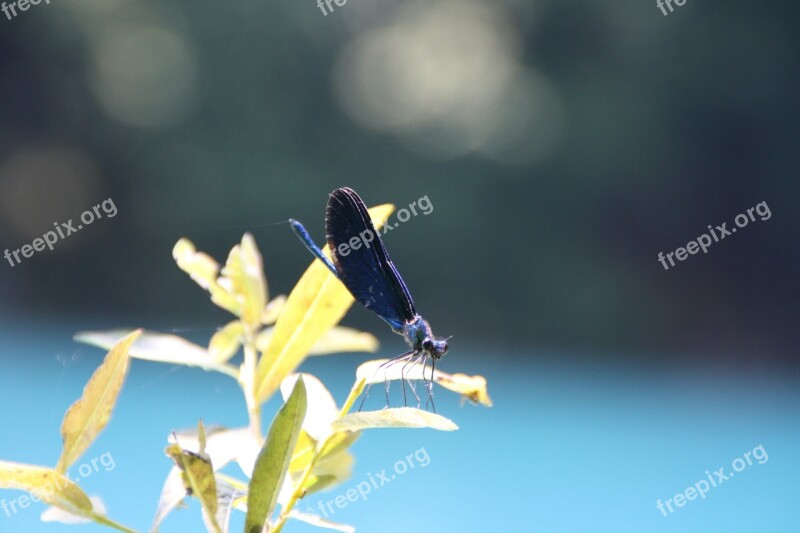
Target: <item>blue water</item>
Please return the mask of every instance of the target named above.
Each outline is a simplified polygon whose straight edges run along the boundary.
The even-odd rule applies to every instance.
[[[518,531],[571,532],[800,531],[795,513],[800,464],[799,389],[794,381],[755,367],[752,374],[736,376],[711,368],[629,367],[596,359],[522,349],[491,350],[458,346],[443,360],[443,370],[486,375],[495,408],[466,405],[442,389],[437,392],[437,410],[461,426],[458,432],[442,433],[429,430],[376,430],[366,432],[353,448],[357,461],[353,478],[330,492],[310,495],[299,510],[324,508],[331,519],[355,525],[360,532]],[[209,425],[241,426],[247,422],[237,383],[224,375],[135,361],[109,427],[77,464],[94,461],[100,467],[80,483],[90,495],[101,494],[111,517],[139,531],[148,530],[169,462],[162,452],[169,431],[195,426],[200,417]],[[0,332],[0,459],[54,465],[60,453],[60,422],[66,408],[80,396],[84,384],[104,356],[102,351],[72,343],[70,327],[27,328],[7,325]],[[656,508],[657,499],[668,500],[721,467],[730,474],[732,461],[761,444],[769,459],[752,464],[699,499],[687,502],[666,517]],[[303,369],[321,377],[341,403],[352,383],[352,372],[363,356],[346,355],[311,359]],[[72,526],[40,523],[41,503],[8,515],[0,509],[0,532],[111,531],[94,525]],[[188,510],[175,511],[162,526],[163,533],[203,531],[195,501]],[[366,484],[385,468],[389,482],[372,490],[366,501],[346,492]],[[398,475],[393,466],[411,454],[414,467]],[[283,531],[300,533],[323,530],[292,522]],[[0,500],[15,500],[22,492],[0,491]],[[112,455],[115,468],[105,468],[98,460]],[[264,409],[269,420],[278,403],[272,402]],[[242,518],[239,512],[232,531],[241,531]],[[387,343],[386,352],[401,346]]]

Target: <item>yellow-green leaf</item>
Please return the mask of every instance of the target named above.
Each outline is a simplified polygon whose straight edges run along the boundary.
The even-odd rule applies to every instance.
[[[219,285],[217,278],[219,271],[219,264],[206,254],[201,252],[197,252],[193,243],[187,239],[181,238],[173,248],[173,256],[179,268],[188,274],[199,285],[210,293],[212,301],[220,307],[238,316],[240,312],[239,304],[234,296],[227,290]]]
[[[100,367],[94,373],[84,389],[82,397],[69,408],[64,417],[61,430],[63,441],[63,450],[56,469],[63,474],[69,467],[90,445],[107,424],[129,368],[129,359],[128,352],[131,345],[142,332],[137,330],[121,340],[110,350]]]
[[[446,431],[458,430],[458,426],[450,420],[440,415],[415,408],[402,407],[404,408],[385,409],[378,411],[371,411],[348,414],[333,423],[336,431],[348,430],[352,431],[373,428],[428,428]]]
[[[271,325],[275,323],[280,315],[286,302],[287,298],[285,295],[279,295],[268,303],[264,309],[261,319],[263,325]]]
[[[54,506],[48,506],[39,517],[42,522],[53,522],[71,525],[91,523],[92,519],[84,516],[76,515]],[[90,501],[94,512],[101,515],[106,514],[106,509],[104,504],[100,498],[96,496],[91,496]]]
[[[213,526],[213,530],[217,533],[221,533],[221,529],[216,520],[218,508],[217,492],[215,475],[211,461],[207,455],[184,450],[177,444],[172,444],[166,448],[165,452],[175,463],[180,470],[185,488],[200,501],[205,514],[204,519]]]
[[[92,504],[89,498],[79,487],[60,472],[52,469],[36,466],[10,462],[0,461],[0,488],[23,490],[35,495],[39,500],[77,516],[89,517],[92,510]]]
[[[307,405],[306,389],[302,378],[297,380],[293,391],[289,398],[279,411],[270,427],[265,443],[256,461],[248,490],[247,511],[245,526],[245,533],[261,533],[268,519],[273,512],[301,431]]]
[[[487,384],[486,380],[482,375],[470,376],[460,373],[450,375],[442,372],[435,381],[444,387],[450,390],[461,394],[466,398],[475,403],[478,403],[491,408],[493,404],[488,394]]]
[[[266,401],[278,388],[282,380],[299,366],[312,348],[324,334],[339,322],[355,300],[340,281],[318,260],[314,260],[292,291],[277,322],[269,345],[259,361],[256,379],[256,397],[261,402]],[[394,209],[390,203],[369,209],[370,216],[376,228],[382,227]],[[329,256],[327,244],[322,252]]]
[[[340,450],[335,453],[326,455],[325,457],[318,460],[311,472],[318,480],[310,480],[301,488],[309,494],[317,490],[324,488],[330,484],[343,482],[351,476],[354,463],[354,459],[351,453],[346,450]],[[325,485],[319,483],[323,481]]]
[[[104,525],[126,533],[136,533],[136,532],[107,518],[100,507],[93,509],[93,504],[89,497],[74,483],[61,473],[55,470],[38,466],[0,461],[0,488],[21,490],[29,492],[31,501],[41,501],[61,510],[73,516],[87,518],[99,524]]]
[[[234,295],[239,305],[241,312],[240,316],[243,322],[255,330],[261,325],[261,318],[267,302],[267,285],[264,275],[262,258],[251,234],[246,233],[243,237],[240,245],[234,246],[230,253],[226,264],[222,271],[222,277],[217,281],[220,285]]]
[[[305,432],[301,432],[301,434],[294,452],[290,466],[290,472],[301,472],[305,470],[315,452],[318,443]],[[339,431],[327,439],[324,449],[320,450],[318,460],[340,453],[348,449],[360,437],[360,432],[356,431]]]
[[[242,339],[244,332],[244,326],[241,321],[236,320],[231,322],[215,333],[210,340],[209,345],[208,352],[211,357],[216,363],[223,364],[229,361],[236,353],[241,345]]]
[[[181,238],[175,245],[173,249],[173,257],[181,270],[185,272],[204,289],[208,290],[210,286],[215,285],[219,270],[219,264],[208,255],[201,252],[197,252],[193,243],[187,239]]]
[[[302,489],[306,495],[314,493],[328,488],[340,481],[337,476],[331,475],[320,475],[312,473],[308,477]]]
[[[289,468],[289,472],[302,472],[310,462],[316,451],[317,441],[310,436],[305,431],[301,431],[293,453]]]
[[[345,327],[335,327],[326,332],[309,351],[309,356],[324,355],[336,353],[357,352],[376,352],[380,345],[379,341],[374,335],[351,328]]]
[[[335,455],[347,449],[354,444],[356,440],[360,437],[360,431],[337,431],[336,434],[329,438],[326,444],[319,454],[322,459]]]
[[[423,374],[423,366],[418,364],[407,367],[403,364],[393,364],[382,366],[390,360],[386,359],[379,359],[365,362],[359,366],[356,373],[358,378],[364,378],[367,384],[382,383],[386,381],[405,379],[410,380],[430,380],[430,368],[426,367]],[[433,377],[434,382],[445,388],[462,395],[472,401],[489,407],[493,405],[488,393],[486,379],[481,375],[471,376],[464,374],[450,374],[436,370]]]
[[[320,450],[311,475],[301,489],[309,493],[322,489],[333,483],[339,483],[350,477],[354,460],[348,449],[360,437],[360,432],[342,431],[331,436],[327,441],[324,449]],[[292,487],[298,483],[316,451],[317,443],[303,431],[301,433],[289,467],[289,473],[293,482]],[[279,503],[286,503],[294,490],[284,490],[279,499]]]
[[[328,355],[338,353],[369,352],[376,352],[379,347],[379,341],[374,335],[351,328],[338,326],[329,330],[312,346],[307,355],[312,356]],[[274,332],[274,328],[264,328],[256,338],[256,348],[260,351],[265,351],[268,347]]]
[[[130,348],[129,355],[134,358],[157,362],[198,367],[208,371],[216,371],[237,378],[239,373],[235,367],[215,361],[206,349],[175,335],[144,331]],[[121,339],[130,334],[131,330],[109,330],[105,331],[89,331],[77,333],[74,337],[75,341],[107,349],[115,345]]]

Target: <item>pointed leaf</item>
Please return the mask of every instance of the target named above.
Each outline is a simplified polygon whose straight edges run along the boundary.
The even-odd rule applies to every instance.
[[[55,470],[38,466],[0,461],[0,488],[23,490],[35,495],[40,500],[48,504],[68,512],[73,515],[88,517],[92,510],[92,503],[89,498],[80,487],[71,481],[63,474]]]
[[[448,389],[461,394],[474,403],[478,403],[491,408],[493,405],[492,401],[488,394],[486,379],[482,375],[470,376],[461,373],[449,375],[451,374],[442,373],[437,377],[436,382]]]
[[[179,268],[188,274],[195,282],[210,293],[212,301],[220,307],[238,316],[240,312],[240,307],[234,295],[220,285],[217,280],[219,269],[219,264],[206,254],[197,251],[193,243],[187,239],[183,238],[178,241],[173,249],[173,256]]]
[[[292,291],[277,322],[269,345],[258,363],[256,397],[261,402],[267,400],[279,387],[281,381],[301,364],[310,350],[326,332],[338,323],[353,303],[353,297],[340,281],[318,260],[314,260]],[[380,228],[386,221],[393,210],[393,205],[387,204],[368,210],[376,228]],[[329,255],[327,244],[323,251]]]
[[[354,460],[348,449],[360,437],[360,432],[342,431],[336,433],[328,438],[323,449],[318,452],[318,456],[311,475],[302,488],[296,486],[315,453],[318,443],[312,439],[303,431],[300,436],[291,461],[289,469],[291,480],[287,479],[291,483],[285,483],[278,502],[285,505],[297,487],[309,493],[322,489],[334,483],[340,483],[351,476]]]
[[[56,469],[63,474],[68,468],[92,443],[108,422],[127,373],[129,365],[128,351],[131,345],[142,332],[137,330],[120,341],[110,350],[100,367],[96,370],[85,387],[81,398],[70,407],[64,417],[61,430],[63,441],[63,450]]]
[[[57,507],[51,506],[44,510],[39,518],[43,522],[56,522],[70,525],[91,523],[92,519],[81,516],[78,516]],[[100,497],[92,496],[90,499],[94,512],[103,515],[106,513],[106,508]]]
[[[310,349],[307,355],[312,356],[328,355],[339,353],[370,352],[376,352],[380,344],[378,340],[374,335],[351,328],[337,326],[327,331]],[[274,328],[264,328],[256,338],[256,348],[260,351],[264,351],[268,348],[274,332]]]
[[[306,492],[311,493],[325,488],[335,483],[340,483],[350,478],[355,461],[351,453],[345,450],[341,450],[336,453],[329,455],[322,459],[319,459],[312,472],[315,479],[311,479],[303,488]]]
[[[414,408],[402,407],[404,408],[385,409],[378,411],[361,412],[348,414],[335,422],[334,427],[335,431],[348,430],[357,430],[373,428],[428,428],[446,431],[458,430],[458,426],[448,419],[437,414]]]
[[[295,448],[301,429],[307,406],[306,388],[302,379],[298,379],[292,394],[279,411],[269,430],[264,446],[256,461],[248,491],[247,510],[245,533],[261,533],[268,519],[273,512],[290,463],[292,453]]]
[[[286,295],[279,295],[267,304],[262,314],[261,320],[263,325],[271,325],[275,323],[283,309],[287,299]]]
[[[213,527],[213,531],[220,533],[221,529],[216,522],[218,507],[216,483],[213,467],[210,459],[207,455],[184,450],[177,443],[167,447],[165,452],[175,463],[180,470],[183,483],[186,489],[200,501],[205,514],[205,518]]]
[[[193,243],[187,239],[183,238],[177,242],[173,248],[173,257],[177,263],[180,269],[189,274],[191,278],[195,281],[203,288],[207,290],[210,286],[215,284],[218,276],[219,268],[219,264],[209,256],[201,252],[197,252]]]
[[[241,321],[236,320],[229,323],[213,335],[209,343],[208,353],[216,363],[223,364],[229,361],[236,353],[241,345],[243,334],[244,336],[244,326]]]
[[[236,378],[239,371],[234,367],[215,361],[206,349],[175,335],[144,331],[141,336],[134,342],[129,351],[130,356],[142,360],[198,367],[208,371],[217,371]],[[131,330],[119,329],[115,330],[78,332],[74,337],[75,341],[107,349],[129,334]]]
[[[305,431],[301,431],[293,453],[289,468],[289,472],[302,472],[310,462],[316,451],[317,441],[310,437]]]
[[[267,287],[264,275],[262,258],[251,234],[246,233],[243,237],[240,245],[234,246],[230,253],[226,264],[222,271],[222,277],[217,281],[220,285],[234,295],[241,311],[240,316],[243,322],[250,325],[254,330],[261,326],[261,317],[267,302]]]
[[[374,335],[351,328],[343,327],[335,327],[326,332],[312,347],[308,354],[313,356],[337,353],[364,352],[376,352],[379,348],[380,344],[378,340]]]

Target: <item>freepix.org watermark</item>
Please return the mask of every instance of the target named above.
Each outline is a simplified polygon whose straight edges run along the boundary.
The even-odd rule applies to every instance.
[[[34,6],[38,5],[43,1],[47,4],[50,5],[51,0],[17,0],[9,3],[3,1],[0,5],[0,9],[6,16],[8,20],[11,20],[17,16],[18,16],[17,9],[23,12],[28,10],[32,5]]]
[[[328,500],[319,500],[318,508],[324,518],[328,518],[336,513],[336,509],[344,509],[351,503],[366,501],[371,493],[377,490],[418,466],[425,469],[430,463],[430,457],[427,450],[423,447],[395,462],[391,473],[384,469],[374,474],[367,472],[367,479],[358,483],[354,488],[350,488],[346,492]]]
[[[688,501],[696,500],[698,496],[702,499],[706,499],[709,489],[717,487],[748,467],[754,464],[753,460],[762,465],[768,461],[768,454],[762,444],[745,453],[742,457],[735,458],[730,465],[733,471],[726,474],[724,466],[712,472],[705,471],[706,477],[689,487],[663,502],[660,498],[655,505],[665,518],[674,512],[673,505],[677,508],[684,507]]]
[[[681,246],[672,252],[665,254],[659,251],[658,260],[667,271],[670,267],[667,264],[667,260],[673,268],[675,264],[673,256],[680,261],[684,261],[689,255],[694,255],[701,249],[704,254],[708,252],[708,248],[713,244],[736,232],[738,228],[744,228],[751,222],[757,221],[754,213],[759,215],[761,221],[765,221],[771,218],[771,212],[766,202],[762,201],[754,207],[747,209],[746,213],[742,213],[736,216],[734,220],[736,227],[727,228],[727,222],[718,225],[715,229],[708,225],[710,235],[706,233],[701,234],[696,240],[689,241],[685,248]]]
[[[428,215],[433,212],[434,207],[427,195],[409,204],[408,208],[401,208],[396,213],[397,219],[400,221],[393,224],[388,220],[382,230],[378,230],[374,233],[370,230],[365,230],[357,235],[352,237],[348,242],[342,243],[337,247],[337,253],[341,256],[347,256],[352,250],[357,250],[363,246],[368,249],[375,238],[375,234],[384,235],[398,226],[402,223],[406,222],[413,216],[418,216],[417,207],[422,215]]]
[[[100,456],[92,459],[80,465],[77,470],[80,477],[72,478],[67,474],[67,478],[74,483],[78,483],[82,480],[90,477],[102,469],[105,473],[114,470],[116,466],[115,460],[109,451]],[[40,502],[43,498],[41,494],[39,495],[31,493],[22,495],[12,500],[0,499],[0,510],[4,513],[7,518],[11,518],[21,510],[27,509],[33,503]],[[49,485],[45,485],[43,492],[46,496],[52,495],[65,487],[60,486],[58,482]]]
[[[317,5],[325,16],[334,11],[332,4],[334,3],[338,6],[344,6],[348,0],[317,0]],[[326,11],[325,6],[328,6]]]
[[[42,251],[47,247],[52,251],[59,239],[63,239],[91,224],[96,220],[103,218],[103,212],[109,218],[113,218],[118,212],[116,207],[112,199],[108,199],[81,214],[80,219],[81,223],[75,227],[72,219],[64,223],[57,222],[53,223],[55,230],[48,231],[40,238],[34,239],[32,243],[23,245],[22,247],[12,251],[8,249],[5,250],[4,256],[8,261],[12,268],[21,262],[20,254],[25,258],[31,258],[35,252]]]
[[[657,6],[662,12],[664,16],[668,16],[667,7],[670,13],[674,12],[674,9],[672,5],[673,1],[676,6],[680,7],[686,4],[686,0],[664,0],[662,3],[662,0],[657,0]]]

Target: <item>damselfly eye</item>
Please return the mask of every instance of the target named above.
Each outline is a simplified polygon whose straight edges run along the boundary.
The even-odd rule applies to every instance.
[[[422,348],[427,351],[428,351],[432,350],[433,346],[433,342],[429,339],[425,339],[422,343]]]

